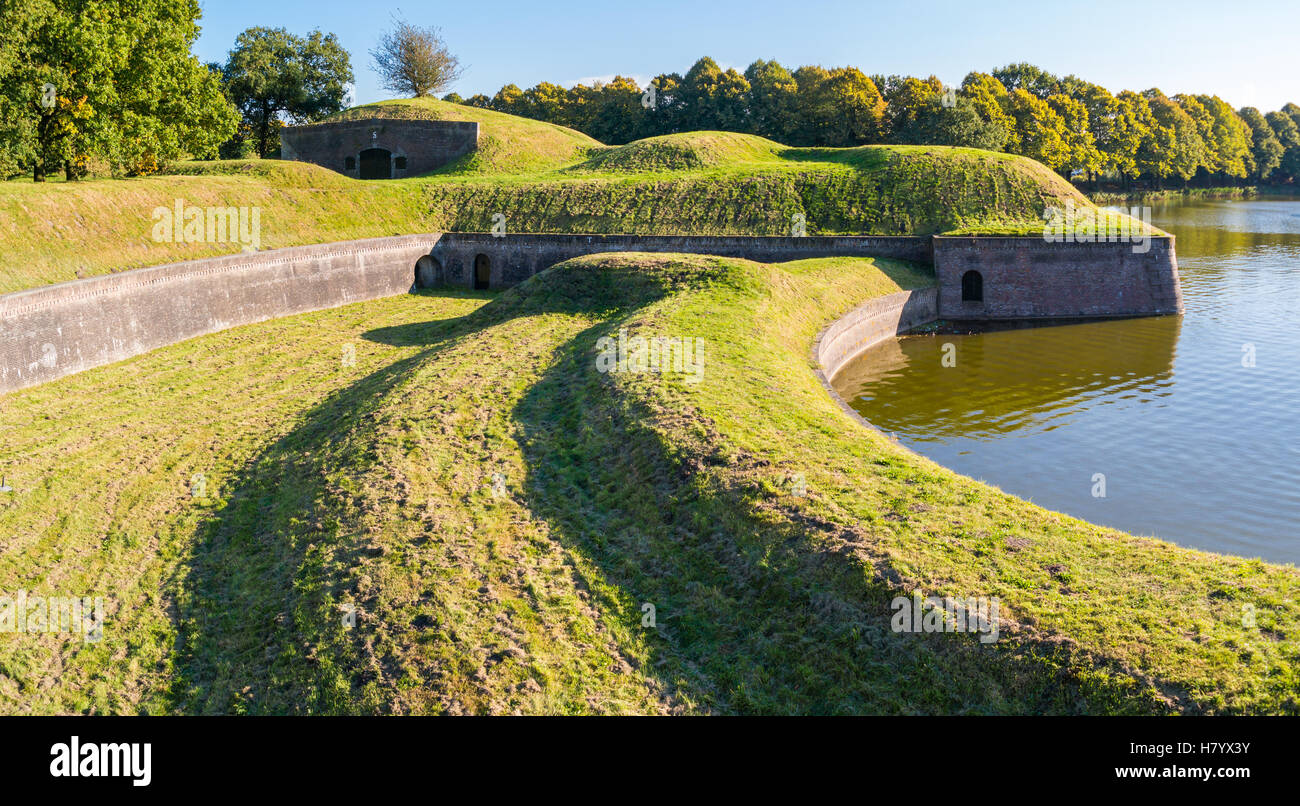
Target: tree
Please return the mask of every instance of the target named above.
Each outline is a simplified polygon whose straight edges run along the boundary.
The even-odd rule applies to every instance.
[[[500,112],[528,117],[527,102],[523,90],[512,82],[502,87],[491,100],[490,108]]]
[[[634,79],[616,75],[613,80],[601,87],[596,102],[596,107],[590,115],[591,135],[605,144],[623,144],[635,139],[645,123],[646,111],[642,105],[642,91]]]
[[[1063,93],[1057,93],[1047,97],[1047,104],[1060,118],[1063,124],[1061,136],[1066,150],[1062,173],[1068,179],[1074,171],[1080,171],[1091,178],[1102,165],[1102,155],[1096,147],[1094,136],[1089,126],[1089,118],[1087,110],[1083,103]]]
[[[113,170],[147,174],[163,162],[183,155],[208,156],[234,131],[236,117],[212,73],[191,54],[200,12],[197,0],[139,0],[131,4],[88,3],[77,0],[34,0],[0,5],[0,139],[0,162],[7,166],[28,165],[35,181],[43,181],[49,171],[62,166],[69,180],[85,174],[91,159],[101,159]]]
[[[286,119],[292,123],[310,122],[342,110],[347,86],[354,81],[349,54],[342,47],[334,34],[323,34],[317,29],[303,39],[282,28],[253,27],[240,34],[223,69],[226,93],[240,111],[245,122],[253,132],[257,155],[264,157],[279,151],[279,128]]]
[[[1015,152],[1018,147],[1018,137],[1015,131],[1015,121],[1005,110],[1007,90],[997,79],[990,75],[973,71],[964,78],[960,95],[965,98],[981,120],[1006,133],[1003,148]]]
[[[1281,163],[1285,150],[1273,129],[1263,115],[1255,107],[1244,107],[1238,112],[1241,118],[1251,130],[1251,176],[1255,182],[1264,182]]]
[[[686,130],[707,130],[748,131],[747,97],[750,89],[748,81],[733,68],[723,72],[715,61],[708,57],[703,57],[696,62],[682,80],[678,97],[681,105],[681,116],[678,123]]]
[[[886,139],[893,139],[899,133],[912,127],[927,102],[940,97],[945,90],[942,83],[935,75],[923,80],[914,77],[893,75],[885,78],[877,78],[876,83],[885,102],[883,133]]]
[[[1127,188],[1129,182],[1149,168],[1142,162],[1143,146],[1151,136],[1156,124],[1147,98],[1127,90],[1116,96],[1119,108],[1109,150],[1104,152],[1108,164],[1120,174]]]
[[[461,76],[462,70],[458,60],[449,50],[436,27],[421,28],[400,19],[394,19],[394,27],[382,36],[377,47],[370,52],[376,72],[380,74],[382,85],[387,89],[409,97],[422,97],[445,90]]]
[[[1152,88],[1142,93],[1148,103],[1154,123],[1150,135],[1142,144],[1140,162],[1149,166],[1159,186],[1163,186],[1162,179],[1178,176],[1185,184],[1205,162],[1205,147],[1196,123],[1180,104],[1164,95],[1160,90]]]
[[[1209,159],[1205,169],[1229,179],[1244,179],[1251,168],[1251,130],[1226,101],[1215,95],[1197,95],[1192,96],[1204,111],[1194,114],[1188,109],[1205,144]],[[1192,100],[1186,96],[1178,96],[1179,104]]]
[[[1014,63],[993,71],[991,76],[996,79],[1009,91],[1021,89],[1043,100],[1061,91],[1059,80],[1053,75],[1032,64],[1026,63]]]
[[[1272,177],[1273,181],[1300,181],[1300,128],[1291,117],[1283,111],[1269,112],[1265,117],[1283,148],[1283,152],[1279,166],[1274,171]]]
[[[1083,105],[1087,113],[1087,127],[1092,136],[1097,155],[1097,167],[1089,172],[1091,179],[1094,172],[1113,172],[1122,175],[1132,171],[1134,156],[1140,140],[1140,134],[1133,128],[1135,110],[1131,102],[1123,102],[1103,87],[1083,80],[1071,75],[1059,80],[1063,92]]]
[[[996,151],[1002,149],[1010,135],[1007,128],[1000,124],[983,120],[969,99],[959,95],[954,106],[945,108],[941,98],[935,97],[928,99],[911,124],[896,135],[895,140],[904,143],[970,147]]]
[[[1004,103],[1007,114],[1014,120],[1015,152],[1037,160],[1057,171],[1067,167],[1071,157],[1064,120],[1043,100],[1023,89],[1014,89],[1006,95]]]
[[[776,61],[757,60],[748,67],[744,74],[750,85],[749,104],[751,130],[758,134],[785,143],[794,135],[798,127],[798,85],[793,75],[784,67]]]
[[[829,71],[819,66],[802,66],[794,74],[798,89],[799,123],[796,136],[800,145],[844,147],[879,141],[884,131],[885,102],[872,79],[855,68],[838,68]]]

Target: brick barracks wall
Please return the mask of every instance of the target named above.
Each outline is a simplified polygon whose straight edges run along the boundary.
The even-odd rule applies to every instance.
[[[866,256],[891,258],[930,263],[930,238],[919,236],[845,236],[823,237],[717,236],[650,236],[535,234],[445,233],[431,254],[438,264],[431,272],[419,278],[420,287],[442,284],[474,286],[475,258],[482,254],[488,259],[491,289],[512,286],[559,262],[587,254],[622,251],[695,253],[773,262],[832,256]]]
[[[418,260],[427,255],[438,233],[371,239],[283,249],[183,262],[76,281],[0,296],[0,394],[127,358],[186,339],[240,325],[408,292],[412,287]]]
[[[477,145],[479,126],[478,122],[413,120],[376,118],[363,120],[313,124],[284,128],[281,133],[281,155],[283,159],[310,162],[359,179],[360,151],[371,148],[381,148],[392,152],[393,178],[413,176],[434,170],[475,149]],[[398,158],[405,158],[405,169],[397,168]],[[347,168],[348,157],[353,158],[353,168]]]
[[[933,237],[934,263],[939,294],[939,317],[949,320],[1124,317],[1183,313],[1183,308],[1173,236],[1152,238],[1147,252],[1135,254],[1132,242],[1094,243],[1049,243],[1038,237]],[[962,299],[962,276],[973,269],[982,277],[983,302],[967,302]]]

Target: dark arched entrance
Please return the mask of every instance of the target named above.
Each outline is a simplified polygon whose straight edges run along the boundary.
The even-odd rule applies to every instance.
[[[415,287],[420,288],[430,288],[442,282],[442,267],[439,261],[430,255],[424,255],[419,258],[415,266]]]
[[[360,164],[359,179],[387,179],[392,177],[391,152],[385,149],[377,148],[370,148],[361,151],[359,155]]]
[[[487,290],[490,286],[490,262],[488,257],[484,254],[479,253],[474,260],[474,290]]]
[[[969,270],[962,275],[961,281],[963,302],[983,302],[983,279],[981,274],[977,271],[973,270]]]

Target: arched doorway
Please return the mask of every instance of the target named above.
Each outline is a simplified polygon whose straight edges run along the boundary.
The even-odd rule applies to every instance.
[[[479,253],[474,260],[474,290],[486,290],[490,288],[490,262],[488,257],[484,254]]]
[[[963,274],[961,279],[962,297],[962,302],[983,302],[983,277],[978,271],[970,270]]]
[[[369,148],[361,151],[359,155],[360,164],[359,179],[387,179],[392,178],[392,171],[391,152],[386,149],[376,148]]]
[[[419,258],[415,266],[415,287],[420,288],[430,288],[442,281],[442,267],[439,261],[430,255],[424,255]]]

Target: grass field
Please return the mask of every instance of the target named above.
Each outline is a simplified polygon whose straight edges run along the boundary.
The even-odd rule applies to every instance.
[[[465,713],[1145,713],[1150,712],[1297,713],[1297,570],[1179,548],[1056,515],[943,469],[848,419],[812,375],[808,346],[822,325],[867,298],[933,282],[920,268],[887,261],[836,259],[772,265],[694,256],[620,254],[570,260],[500,295],[437,290],[229,330],[0,398],[0,466],[14,492],[0,494],[0,591],[107,597],[104,640],[0,632],[0,709],[6,712]],[[893,633],[889,626],[891,596],[909,592],[1001,598],[1002,639],[986,646],[970,635]],[[633,335],[706,338],[702,382],[672,373],[597,372],[597,340],[625,328]]]
[[[405,179],[361,182],[310,164],[264,160],[181,163],[171,175],[37,184],[20,180],[0,183],[0,250],[5,257],[0,293],[144,266],[235,252],[242,246],[233,242],[168,243],[154,240],[155,208],[176,206],[258,208],[261,249],[421,232],[490,230],[496,213],[506,216],[507,232],[789,235],[801,215],[808,234],[1042,233],[1044,209],[1071,202],[1083,209],[1090,203],[1057,174],[1028,158],[970,149],[917,146],[868,146],[846,149],[792,149],[759,137],[721,132],[682,133],[609,148],[563,127],[425,98],[359,107],[340,116],[407,115],[479,120],[482,130],[479,150],[433,174]]]

